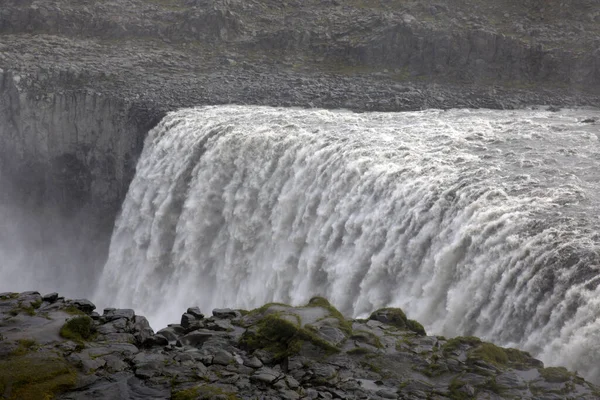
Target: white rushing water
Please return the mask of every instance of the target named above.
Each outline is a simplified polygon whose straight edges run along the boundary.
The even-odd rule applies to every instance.
[[[314,295],[325,295],[346,315],[363,316],[382,306],[399,306],[433,333],[448,335],[476,335],[500,344],[529,350],[549,364],[564,364],[597,381],[600,374],[600,285],[599,260],[600,153],[598,125],[580,123],[597,110],[544,111],[432,110],[419,112],[358,114],[341,112],[233,106],[220,106],[172,112],[150,133],[112,238],[110,253],[95,299],[106,305],[129,306],[148,316],[156,328],[176,321],[187,306],[199,305],[205,312],[223,306],[251,308],[273,300],[301,305]]]

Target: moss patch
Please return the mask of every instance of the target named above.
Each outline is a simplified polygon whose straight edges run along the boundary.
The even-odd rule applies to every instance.
[[[407,325],[408,329],[422,336],[426,336],[426,332],[423,326],[418,322],[414,320],[408,319],[407,321]]]
[[[347,351],[347,354],[352,355],[361,355],[368,354],[372,353],[372,350],[368,349],[369,348],[358,347]]]
[[[68,320],[63,326],[60,331],[60,335],[65,338],[79,342],[92,338],[95,332],[93,321],[90,317],[86,316],[77,316]]]
[[[204,400],[210,400],[216,398],[216,396],[220,396],[218,398],[229,400],[236,400],[240,398],[234,393],[226,391],[220,387],[209,385],[205,385],[203,386],[190,388],[185,390],[176,391],[172,393],[171,400],[195,400],[199,399]]]
[[[372,345],[375,347],[380,349],[384,347],[379,337],[373,333],[369,331],[359,330],[361,331],[355,331],[350,338],[354,340]]]
[[[424,327],[418,322],[414,320],[409,320],[403,310],[399,308],[383,308],[372,313],[369,319],[379,321],[403,330],[409,330],[415,332],[416,334],[425,336],[426,334]]]
[[[76,373],[64,360],[56,358],[47,358],[31,356],[24,356],[22,357],[10,357],[9,359],[0,361],[0,393],[4,393],[10,399],[30,400],[47,399],[52,399],[58,394],[74,386],[76,382],[77,377]]]
[[[504,366],[508,364],[509,360],[508,356],[503,348],[497,346],[491,343],[481,343],[478,347],[469,354],[469,359],[481,360],[494,365],[499,366]]]
[[[36,314],[35,310],[39,308],[43,302],[40,300],[33,302],[26,306],[22,305],[22,303],[20,300],[17,306],[8,312],[13,316],[15,316],[22,312],[30,316],[32,316],[36,315]],[[3,296],[3,299],[12,299],[11,295],[9,296]]]
[[[35,350],[38,346],[36,341],[32,339],[21,339],[19,340],[18,341],[18,347],[11,352],[11,355],[16,356],[21,356],[26,354],[31,351]]]
[[[461,390],[466,383],[456,378],[451,381],[448,389],[449,391],[449,397],[453,400],[466,400],[474,398],[468,395],[467,393]]]
[[[331,317],[336,318],[339,322],[339,327],[342,331],[348,335],[352,335],[352,322],[346,319],[341,312],[331,305],[329,301],[322,297],[317,296],[310,299],[306,307],[320,307],[324,308],[329,312]]]
[[[556,383],[560,383],[568,381],[575,375],[563,367],[548,367],[546,368],[539,368],[538,370],[540,374],[546,381]]]
[[[71,305],[70,305],[63,309],[63,311],[71,315],[86,315],[85,313],[76,307]]]
[[[473,347],[478,345],[482,342],[479,338],[472,336],[459,336],[449,340],[444,344],[443,349],[444,353],[449,353],[456,350],[460,347],[464,345]]]
[[[273,353],[276,360],[281,360],[287,357],[297,354],[301,349],[304,342],[308,342],[323,349],[329,353],[340,352],[338,348],[320,338],[314,333],[307,329],[302,328],[299,323],[294,323],[281,317],[277,314],[271,314],[262,319],[255,324],[256,329],[247,330],[242,337],[240,344],[252,351],[259,349],[263,349]]]

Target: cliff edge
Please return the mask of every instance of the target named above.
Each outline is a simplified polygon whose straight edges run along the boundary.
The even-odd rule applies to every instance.
[[[594,106],[600,104],[600,0],[554,1],[494,1],[438,0],[432,1],[364,0],[128,0],[122,1],[4,0],[0,12],[0,168],[27,197],[32,194],[44,202],[67,204],[68,214],[93,214],[109,232],[132,175],[146,132],[170,110],[197,105],[230,103],[278,106],[346,108],[358,111],[394,111],[462,107],[513,108],[534,104],[560,106]]]
[[[182,315],[180,324],[173,324],[154,333],[147,320],[129,309],[105,309],[102,315],[94,312],[95,306],[87,300],[67,300],[55,293],[42,296],[37,292],[0,293],[0,393],[7,399],[35,399],[48,398],[71,399],[291,399],[513,399],[598,399],[600,388],[561,367],[544,367],[542,362],[519,350],[502,348],[473,337],[446,338],[439,336],[429,336],[418,322],[408,319],[402,310],[395,308],[378,309],[366,320],[347,320],[325,298],[315,297],[305,306],[295,307],[283,304],[267,304],[254,310],[215,309],[208,318],[195,306]]]

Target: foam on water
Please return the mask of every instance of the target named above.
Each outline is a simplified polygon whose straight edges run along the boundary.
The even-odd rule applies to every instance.
[[[598,126],[578,122],[596,111],[482,111],[463,110],[360,114],[345,112],[228,106],[183,110],[170,114],[150,133],[112,238],[110,253],[96,296],[106,305],[133,307],[150,318],[155,328],[176,321],[185,307],[199,305],[204,311],[223,306],[250,308],[272,301],[301,304],[316,294],[326,296],[345,314],[361,317],[382,306],[399,306],[431,332],[446,335],[473,334],[500,344],[527,349],[548,363],[566,365],[596,380],[600,375],[600,281],[598,244],[599,168]]]

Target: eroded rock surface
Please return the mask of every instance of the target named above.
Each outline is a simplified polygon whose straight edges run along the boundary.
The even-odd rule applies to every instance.
[[[387,309],[374,312],[369,320],[347,320],[323,298],[314,298],[305,307],[293,307],[282,304],[268,304],[252,311],[221,309],[206,317],[195,307],[183,315],[187,325],[173,324],[155,334],[144,317],[135,315],[133,310],[107,309],[99,316],[88,301],[63,299],[55,294],[43,296],[36,292],[0,293],[0,394],[9,399],[55,397],[63,399],[349,399],[560,399],[598,399],[600,388],[587,382],[576,374],[559,367],[544,368],[541,362],[518,350],[501,348],[473,337],[446,338],[426,335],[420,326],[410,322],[400,309]]]

